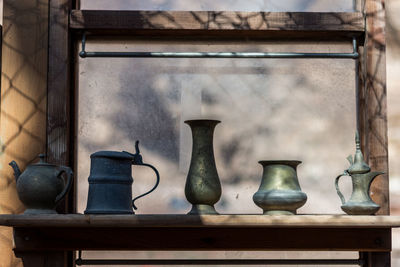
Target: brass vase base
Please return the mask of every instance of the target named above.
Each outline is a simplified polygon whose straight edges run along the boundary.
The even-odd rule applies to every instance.
[[[202,204],[196,204],[198,205],[193,205],[191,211],[187,214],[189,215],[193,215],[212,214],[218,215],[219,213],[215,210],[214,206]]]
[[[296,215],[296,213],[294,212],[283,210],[271,210],[267,211],[265,211],[264,210],[263,215]]]

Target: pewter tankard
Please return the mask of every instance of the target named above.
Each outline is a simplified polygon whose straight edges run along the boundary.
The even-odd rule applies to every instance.
[[[154,191],[158,185],[160,177],[156,168],[149,164],[143,163],[139,148],[139,143],[137,140],[135,145],[136,151],[136,155],[125,151],[121,152],[113,151],[99,151],[91,155],[91,166],[89,180],[89,189],[87,207],[84,213],[87,214],[135,214],[132,208],[137,209],[134,203],[134,201]],[[139,196],[132,200],[132,184],[133,182],[131,165],[137,165],[149,167],[155,172],[157,178],[155,186],[149,191]]]

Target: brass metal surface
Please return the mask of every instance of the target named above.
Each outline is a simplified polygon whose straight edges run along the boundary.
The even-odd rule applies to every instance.
[[[221,121],[213,120],[189,120],[184,122],[191,127],[193,140],[192,153],[190,166],[186,181],[185,190],[185,195],[188,201],[193,205],[189,214],[218,214],[213,205],[220,199],[222,191],[220,182],[215,162],[213,148],[213,135],[215,127]]]
[[[305,193],[301,191],[300,185],[298,180],[296,168],[302,162],[300,161],[281,160],[283,161],[262,161],[258,162],[263,166],[263,173],[260,188],[253,196],[253,200],[257,205],[263,209],[263,213],[269,215],[289,215],[296,214],[296,210],[305,204],[307,197]]]
[[[343,211],[350,215],[371,215],[376,213],[380,208],[380,206],[374,202],[372,200],[369,195],[371,183],[378,175],[383,174],[383,172],[371,172],[369,165],[365,163],[360,144],[360,140],[358,132],[356,132],[355,142],[356,144],[356,151],[354,159],[350,156],[347,158],[350,163],[350,167],[341,174],[336,177],[335,182],[335,187],[343,205],[341,207]],[[352,181],[353,189],[350,199],[346,202],[344,197],[339,188],[339,179],[343,176],[351,176]]]

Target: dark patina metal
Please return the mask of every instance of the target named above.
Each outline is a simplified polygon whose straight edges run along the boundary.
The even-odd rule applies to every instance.
[[[370,190],[370,186],[373,180],[379,175],[384,173],[379,171],[377,172],[371,172],[368,164],[364,160],[360,145],[360,140],[359,135],[357,130],[355,139],[356,145],[356,152],[353,160],[351,155],[347,158],[351,165],[344,173],[336,177],[335,182],[335,187],[343,205],[341,207],[343,211],[350,215],[371,215],[377,212],[380,208],[380,206],[374,202],[372,200],[369,195]],[[344,197],[340,190],[338,184],[341,176],[351,176],[352,180],[353,190],[350,199],[346,202]]]
[[[22,174],[20,169],[15,161],[10,162],[9,165],[13,167],[16,181],[17,190],[19,198],[26,208],[24,214],[53,214],[57,213],[55,209],[56,205],[63,199],[69,190],[73,181],[73,172],[69,167],[53,165],[45,162],[45,155],[41,153],[39,162],[28,166]],[[66,174],[67,178],[67,183],[65,184],[62,174]]]
[[[296,168],[302,161],[279,160],[281,161],[258,161],[263,167],[263,172],[261,184],[258,191],[253,196],[253,200],[255,204],[263,209],[263,214],[272,215],[289,215],[296,214],[296,210],[305,204],[307,196],[303,191],[302,193],[298,180]]]
[[[87,206],[84,214],[134,214],[133,209],[137,209],[134,203],[134,201],[154,191],[158,185],[160,177],[156,168],[149,164],[143,163],[139,148],[139,143],[137,140],[135,145],[136,151],[134,155],[125,151],[121,152],[113,151],[99,151],[91,155],[91,166],[89,180],[89,189]],[[133,182],[131,165],[137,165],[149,167],[155,172],[157,179],[155,186],[149,191],[139,196],[132,200],[132,184]]]
[[[191,127],[193,140],[191,163],[187,177],[185,188],[185,195],[188,201],[193,205],[189,214],[218,214],[213,206],[220,199],[222,191],[220,182],[215,162],[213,148],[213,133],[216,126],[221,121],[213,120],[189,120],[184,122]]]

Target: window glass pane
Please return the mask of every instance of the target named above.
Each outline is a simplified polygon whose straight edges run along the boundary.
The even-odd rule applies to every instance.
[[[191,133],[184,121],[188,119],[203,118],[219,119],[223,122],[216,127],[214,145],[216,163],[222,184],[222,197],[215,207],[222,213],[261,213],[261,209],[253,203],[252,196],[257,190],[260,183],[262,167],[256,162],[267,159],[296,159],[304,161],[298,168],[299,180],[303,190],[308,196],[308,202],[298,213],[341,213],[340,202],[334,187],[334,178],[349,166],[345,158],[354,151],[355,111],[355,84],[354,61],[350,59],[219,59],[87,58],[79,60],[78,167],[78,212],[83,212],[86,206],[90,160],[90,154],[100,150],[134,151],[134,141],[139,138],[144,161],[157,167],[161,175],[161,183],[155,192],[137,201],[138,214],[151,213],[186,213],[191,208],[184,195],[184,187],[191,156]],[[351,44],[301,43],[201,43],[93,42],[87,44],[87,51],[244,51],[351,52]],[[153,173],[145,168],[133,167],[133,194],[138,195],[151,188],[154,181]],[[342,186],[347,195],[351,190],[350,179],[344,179]]]
[[[196,0],[149,0],[145,1],[141,0],[115,0],[111,1],[107,0],[81,0],[81,9],[91,9],[136,10],[174,10],[215,11],[297,11],[301,11],[326,12],[330,11],[334,12],[345,11],[352,11],[355,7],[356,0],[337,0],[333,1],[329,0],[252,0]]]

